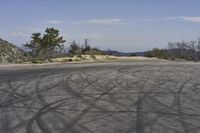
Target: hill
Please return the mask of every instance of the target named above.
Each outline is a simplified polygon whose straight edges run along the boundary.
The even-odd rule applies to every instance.
[[[3,63],[18,63],[22,62],[26,60],[26,56],[25,52],[22,52],[24,51],[20,49],[13,44],[9,42],[2,39],[0,39],[0,61],[1,65]]]
[[[109,50],[107,51],[106,50],[102,51],[102,52],[107,55],[120,56],[134,56],[132,55],[139,56],[144,56],[146,52],[147,51],[141,52],[121,52],[113,50]]]

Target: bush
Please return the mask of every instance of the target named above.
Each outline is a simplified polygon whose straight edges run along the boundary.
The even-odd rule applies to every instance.
[[[149,51],[145,53],[145,57],[155,57],[165,59],[170,59],[172,55],[171,55],[167,49],[160,49],[156,48],[151,51]]]
[[[40,59],[35,58],[31,60],[31,63],[37,64],[41,64],[45,62],[44,61]]]
[[[72,59],[68,59],[69,63],[70,62],[74,61]]]

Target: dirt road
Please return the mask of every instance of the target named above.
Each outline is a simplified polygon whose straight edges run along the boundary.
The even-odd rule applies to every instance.
[[[114,62],[112,63],[72,64],[60,64],[41,66],[16,66],[0,67],[0,133],[200,133],[200,63],[152,62],[137,62],[133,63],[127,62]]]

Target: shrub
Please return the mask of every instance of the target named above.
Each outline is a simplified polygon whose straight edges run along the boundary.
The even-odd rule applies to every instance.
[[[36,58],[35,58],[30,61],[35,64],[40,64],[44,63],[44,61],[40,59]]]
[[[72,59],[68,59],[69,63],[70,62],[74,61]]]

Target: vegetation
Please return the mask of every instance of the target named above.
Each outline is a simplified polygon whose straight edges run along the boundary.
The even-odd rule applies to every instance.
[[[84,42],[84,44],[82,45],[78,44],[75,40],[71,42],[69,47],[68,54],[72,56],[76,55],[80,56],[81,55],[87,54],[92,55],[96,54],[94,55],[100,55],[104,54],[102,51],[97,48],[93,48],[89,45],[88,40],[89,42],[89,39],[85,39]]]
[[[70,46],[69,49],[68,53],[72,56],[74,55],[78,55],[81,54],[81,48],[79,44],[75,42],[77,41],[74,41],[76,40],[72,41]]]
[[[200,39],[196,40],[198,41],[192,41],[186,42],[188,41],[176,42],[170,42],[169,41],[168,48],[164,49],[160,49],[156,48],[150,51],[149,51],[144,55],[147,57],[154,57],[166,59],[172,59],[170,60],[178,59],[191,60],[195,61],[199,61],[200,59]]]
[[[51,61],[52,58],[61,57],[68,55],[71,56],[77,56],[77,57],[82,59],[82,55],[87,54],[92,56],[90,57],[96,58],[92,55],[102,55],[103,53],[102,51],[97,48],[92,48],[89,44],[89,39],[85,39],[84,42],[85,43],[81,45],[75,41],[75,40],[71,42],[69,48],[65,48],[64,45],[65,42],[67,42],[63,39],[64,38],[59,36],[59,30],[52,28],[48,28],[45,30],[45,34],[43,35],[40,33],[33,33],[31,37],[31,41],[23,46],[26,48],[27,53],[29,53],[32,58],[32,60],[31,58],[32,63],[40,63],[47,60],[50,61]]]
[[[63,45],[66,41],[62,39],[64,38],[59,36],[59,31],[57,29],[51,28],[47,28],[45,31],[45,33],[42,37],[41,35],[43,34],[39,33],[33,33],[31,38],[33,39],[29,42],[31,43],[24,44],[26,45],[23,45],[29,49],[27,49],[30,54],[31,54],[33,58],[37,58],[45,60],[46,59],[50,59],[56,56],[58,52],[63,50],[64,45]]]
[[[170,59],[171,57],[170,53],[169,53],[168,49],[162,49],[154,48],[154,49],[145,53],[145,56],[148,57],[154,57],[166,59]]]
[[[92,59],[96,60],[96,56],[94,55],[121,55],[125,56],[125,54],[129,56],[138,56],[134,53],[128,53],[128,54],[110,50],[106,51],[99,50],[98,48],[94,48],[89,45],[90,40],[89,39],[85,39],[83,44],[77,43],[75,40],[71,42],[68,48],[67,49],[64,45],[66,41],[64,40],[62,36],[59,35],[59,30],[52,28],[47,28],[44,34],[38,33],[33,33],[31,37],[31,41],[28,43],[24,45],[24,49],[21,49],[6,41],[0,39],[0,63],[18,63],[26,61],[32,61],[32,63],[40,63],[52,61],[52,59],[56,58],[60,58],[68,56],[71,57],[77,57],[77,58],[73,60],[84,60],[89,57],[87,55]],[[155,48],[147,52],[145,52],[145,56],[148,57],[155,57],[165,59],[171,59],[169,60],[180,59],[189,60],[200,61],[200,39],[196,40],[198,41],[192,41],[186,42],[188,41],[176,42],[169,42],[168,47],[164,49]],[[63,62],[69,62],[74,61],[71,59],[63,59]]]

